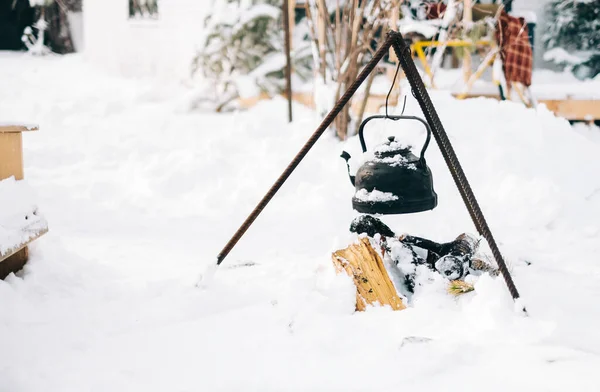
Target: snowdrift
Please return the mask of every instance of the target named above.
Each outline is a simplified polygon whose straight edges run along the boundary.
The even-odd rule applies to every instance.
[[[45,131],[24,142],[27,179],[40,196],[38,202],[53,230],[32,246],[30,263],[21,274],[0,282],[0,346],[0,389],[25,391],[54,390],[296,390],[393,391],[404,390],[598,390],[594,372],[600,365],[600,339],[596,326],[600,317],[599,213],[600,207],[599,146],[544,109],[528,110],[517,104],[484,99],[457,101],[445,93],[434,93],[434,103],[530,312],[530,318],[518,317],[502,280],[483,276],[473,292],[456,299],[445,293],[446,283],[433,275],[417,290],[410,308],[397,313],[380,307],[361,314],[354,314],[354,289],[349,278],[335,274],[329,253],[348,244],[352,190],[340,152],[345,149],[357,158],[361,147],[355,137],[341,144],[330,134],[324,135],[222,266],[208,291],[194,287],[199,273],[206,267],[319,123],[313,112],[297,106],[293,125],[287,125],[284,100],[265,102],[246,112],[227,114],[182,112],[177,88],[147,88],[141,83],[96,74],[79,63],[79,58],[35,59],[7,56],[0,94],[1,114],[40,123]],[[383,218],[393,230],[445,241],[474,228],[434,141],[426,156],[440,204],[432,212]],[[425,133],[415,125],[394,123],[366,129],[367,143],[373,146],[391,134],[419,149]],[[405,114],[420,115],[416,102],[409,98]]]

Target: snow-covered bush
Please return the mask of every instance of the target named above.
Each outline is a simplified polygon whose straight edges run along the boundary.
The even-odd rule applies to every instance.
[[[548,22],[543,37],[544,44],[549,51],[544,56],[545,60],[553,61],[573,70],[577,77],[593,77],[600,72],[600,0],[555,0],[547,5],[547,16]]]
[[[158,0],[129,0],[129,14],[131,18],[156,18],[158,15]]]
[[[48,6],[54,3],[54,0],[29,0],[31,7],[39,7]]]
[[[281,17],[282,0],[218,0],[213,3],[213,9],[205,21],[206,33],[200,49],[194,58],[192,66],[192,74],[200,73],[211,82],[213,90],[211,94],[216,102],[215,108],[220,111],[230,102],[240,96],[256,96],[263,92],[272,95],[283,91],[285,84],[284,76],[285,64],[284,39]],[[309,45],[301,39],[294,39],[292,55],[295,74],[301,77],[309,77],[310,55]],[[302,35],[303,27],[300,23],[294,31],[296,36]]]

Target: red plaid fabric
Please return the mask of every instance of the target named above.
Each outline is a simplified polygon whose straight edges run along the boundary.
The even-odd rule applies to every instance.
[[[496,40],[500,48],[500,53],[503,65],[504,74],[508,85],[514,82],[519,82],[527,86],[531,86],[533,59],[533,54],[529,39],[529,35],[527,26],[523,18],[518,18],[510,16],[502,10],[496,31]]]
[[[425,3],[426,11],[426,18],[430,20],[433,19],[438,19],[442,18],[445,11],[447,7],[446,4],[442,3],[436,3],[428,2],[430,3]]]

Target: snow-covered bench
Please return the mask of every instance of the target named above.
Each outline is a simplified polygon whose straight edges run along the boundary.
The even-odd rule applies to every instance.
[[[38,130],[37,126],[31,125],[9,124],[0,124],[0,279],[6,277],[9,273],[18,271],[26,263],[28,256],[27,244],[39,237],[48,231],[47,221],[39,214],[34,198],[34,192],[23,179],[22,132]]]

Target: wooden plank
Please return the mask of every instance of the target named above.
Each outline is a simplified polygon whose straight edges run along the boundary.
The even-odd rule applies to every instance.
[[[29,254],[27,245],[48,232],[48,227],[46,226],[36,230],[28,240],[15,246],[0,254],[0,279],[6,278],[10,273],[14,273],[22,269],[27,262]]]
[[[9,249],[4,252],[0,252],[0,266],[6,260],[12,256],[16,254],[26,247],[28,244],[37,239],[49,231],[47,227],[43,227],[38,230],[36,230],[28,240],[21,243]]]
[[[589,121],[594,120],[600,120],[600,100],[568,99],[540,99],[537,104],[545,104],[547,108],[558,116],[571,120]],[[464,95],[464,99],[483,97],[487,98],[500,99],[499,95],[493,94],[477,94],[473,93]],[[457,97],[461,94],[452,94]]]
[[[22,132],[9,132],[7,133],[0,133],[0,180],[14,176],[16,180],[22,180],[24,175],[23,170],[22,141]]]
[[[565,118],[569,120],[596,120],[600,119],[600,100],[583,100],[568,99],[564,100],[539,100],[538,103],[544,103],[547,107],[557,115]]]
[[[0,263],[0,279],[4,279],[11,273],[16,272],[22,269],[26,263],[28,259],[28,248],[25,246],[17,252],[11,256],[1,262]]]

